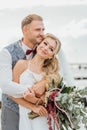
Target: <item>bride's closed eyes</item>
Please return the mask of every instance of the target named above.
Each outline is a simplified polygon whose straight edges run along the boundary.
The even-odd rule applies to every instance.
[[[50,52],[51,50],[53,52],[54,51],[53,47],[50,47],[49,43],[45,42],[43,42],[45,46],[46,44],[46,46],[49,45]]]
[[[46,45],[48,44],[46,42],[42,42]]]

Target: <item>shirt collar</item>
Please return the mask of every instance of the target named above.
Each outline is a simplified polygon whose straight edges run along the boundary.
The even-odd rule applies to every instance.
[[[24,44],[22,40],[19,42],[19,44],[23,50],[25,54],[27,50],[30,49],[31,50],[31,48],[30,48],[25,44]],[[33,48],[34,50],[37,46],[37,43],[34,48]]]

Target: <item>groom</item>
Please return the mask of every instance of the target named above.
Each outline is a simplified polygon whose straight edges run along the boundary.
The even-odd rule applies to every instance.
[[[0,53],[0,85],[3,93],[2,96],[2,102],[1,119],[1,129],[4,130],[19,130],[19,110],[18,105],[9,98],[8,95],[18,97],[19,94],[19,98],[25,91],[25,86],[23,86],[12,81],[12,70],[14,67],[16,63],[19,59],[31,59],[32,57],[37,44],[38,44],[42,41],[44,33],[44,27],[43,20],[41,16],[35,14],[31,14],[24,18],[21,24],[21,26],[23,34],[23,38],[20,40],[16,42],[11,44],[3,49]],[[26,101],[25,106],[27,106],[27,108],[31,108],[27,102]]]

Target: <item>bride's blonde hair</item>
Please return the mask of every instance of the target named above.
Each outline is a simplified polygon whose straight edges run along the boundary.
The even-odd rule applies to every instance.
[[[48,37],[54,40],[55,40],[56,44],[56,48],[54,52],[53,58],[49,59],[47,59],[44,61],[43,70],[44,71],[46,75],[43,77],[47,80],[48,84],[52,83],[52,80],[54,80],[54,83],[57,84],[60,82],[61,78],[59,72],[59,66],[58,59],[56,57],[56,53],[57,55],[61,47],[61,43],[59,39],[55,36],[52,34],[47,33],[44,37],[44,39],[48,38]]]

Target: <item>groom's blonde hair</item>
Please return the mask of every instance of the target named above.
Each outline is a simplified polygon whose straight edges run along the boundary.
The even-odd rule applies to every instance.
[[[43,21],[43,18],[40,16],[36,14],[30,14],[24,18],[21,23],[21,29],[22,27],[22,30],[25,25],[29,25],[33,20]]]

